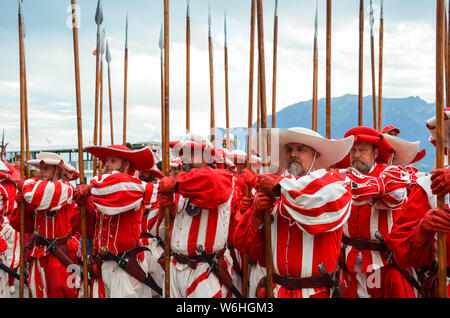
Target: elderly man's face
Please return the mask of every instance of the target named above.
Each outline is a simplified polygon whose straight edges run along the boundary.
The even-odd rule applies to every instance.
[[[39,167],[39,177],[41,180],[48,181],[53,181],[53,180],[55,176],[56,168],[57,167],[53,165],[41,164]]]
[[[105,158],[105,161],[103,167],[103,173],[106,174],[110,174],[114,171],[118,171],[124,173],[128,173],[130,166],[130,162],[121,158],[109,156]]]
[[[374,164],[379,153],[378,148],[375,147],[374,144],[366,142],[357,142],[350,151],[350,163],[352,167],[356,169],[360,172],[367,175]]]
[[[296,143],[291,143],[286,145],[286,166],[289,173],[294,176],[304,176],[311,167],[313,163],[315,151],[314,149],[308,146],[302,144]]]

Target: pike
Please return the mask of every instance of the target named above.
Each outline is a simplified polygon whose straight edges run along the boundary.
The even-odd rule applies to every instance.
[[[110,121],[110,125],[111,143],[113,146],[114,142],[114,136],[113,117],[112,101],[111,82],[111,72],[110,67],[111,59],[111,55],[109,47],[109,42],[107,39],[106,44],[106,60],[108,64],[108,78],[109,98],[109,103]]]
[[[163,165],[163,173],[168,176],[170,167],[169,164],[170,153],[169,144],[170,133],[169,120],[169,99],[170,95],[169,68],[170,43],[169,32],[169,0],[164,0],[164,95],[165,99],[164,106],[164,125],[162,133],[163,139],[162,151]],[[164,209],[164,228],[165,234],[164,251],[165,289],[165,297],[170,299],[170,252],[171,248],[170,237],[170,210],[168,207]]]
[[[85,184],[84,172],[83,149],[82,126],[81,98],[80,77],[79,55],[78,40],[78,25],[76,15],[76,0],[71,0],[72,6],[73,32],[74,55],[75,75],[76,92],[77,116],[78,157],[79,178],[81,184]],[[79,208],[81,228],[82,249],[83,265],[83,272],[88,274],[87,251],[87,240],[86,217],[86,209],[85,205],[80,205]],[[88,280],[83,280],[84,288],[84,297],[89,298]]]
[[[363,51],[364,41],[364,0],[360,0],[360,6],[359,29],[359,91],[358,114],[358,126],[363,126],[363,59],[364,49]]]
[[[224,56],[225,78],[225,102],[226,110],[225,108],[226,114],[226,147],[224,148],[228,149],[229,143],[230,118],[229,117],[229,95],[228,74],[228,54],[227,33],[227,25],[226,12],[225,10],[224,17]]]
[[[445,42],[444,35],[444,27],[445,29],[444,18],[445,11],[444,4],[444,0],[437,0],[436,19],[436,169],[444,168],[444,141],[450,137],[448,136],[444,136],[444,116],[443,112],[444,104],[444,72],[443,68],[444,64],[444,50],[443,46]],[[447,298],[447,283],[446,268],[447,264],[446,255],[446,233],[438,233],[438,286],[439,298]],[[445,210],[445,197],[438,199],[437,206],[441,209]]]
[[[373,11],[372,0],[370,0],[370,24],[371,46],[371,58],[372,80],[372,90],[373,112],[373,125],[374,129],[377,129],[377,111],[376,94],[375,63],[374,41],[374,35],[373,31],[374,21]]]
[[[160,56],[160,71],[161,91],[161,123],[162,131],[165,131],[164,126],[165,128],[164,111],[164,45],[163,24],[161,24],[160,36],[159,40]],[[165,138],[164,134],[163,136],[162,134],[162,138]]]
[[[450,102],[450,65],[448,65],[449,61],[449,30],[447,26],[448,26],[447,8],[447,1],[444,1],[444,49],[445,71],[444,69],[445,75],[445,82],[446,100],[445,104],[448,106]]]
[[[259,59],[260,75],[259,81],[261,86],[260,88],[261,102],[261,129],[267,129],[266,91],[265,70],[264,38],[263,9],[263,0],[257,0],[257,10],[258,32]],[[267,277],[266,281],[267,285],[267,298],[273,298],[273,261],[271,235],[271,218],[270,211],[266,210],[264,217],[265,245]],[[264,164],[264,172],[268,173],[267,162],[267,143],[262,143],[262,156]]]
[[[273,55],[273,69],[272,92],[272,128],[276,128],[276,106],[277,74],[277,58],[278,36],[278,0],[275,0],[274,19],[274,32]]]
[[[0,161],[6,154],[6,147],[7,147],[9,143],[6,143],[5,145],[4,134],[4,128],[3,130],[2,137],[1,150],[0,157]]]
[[[101,37],[100,28],[103,21],[103,13],[102,9],[101,0],[98,0],[98,2],[95,17],[95,21],[97,25],[97,33],[96,56],[96,77],[95,100],[95,107],[94,130],[93,141],[94,145],[98,145],[98,113],[99,101],[100,75],[100,55],[99,53],[101,49],[100,47],[101,43]],[[97,176],[97,160],[94,156],[93,161],[93,176]]]
[[[103,83],[103,63],[105,51],[105,31],[106,30],[102,29],[100,51],[100,56],[101,54],[100,61],[100,102],[99,106],[100,110],[99,121],[99,144],[100,146],[104,143],[102,143],[103,125]],[[99,165],[101,167],[102,164],[101,161]]]
[[[213,53],[212,33],[211,28],[211,5],[209,0],[208,15],[208,36],[209,58],[210,80],[210,140],[214,147],[215,145],[215,117],[214,94],[214,76]]]
[[[316,9],[314,26],[315,26],[314,40],[313,67],[313,88],[312,109],[312,130],[317,132],[318,128],[318,45],[317,41],[318,35],[318,0],[316,2]]]
[[[254,60],[255,26],[256,4],[256,0],[252,0],[251,4],[250,41],[250,50],[249,85],[249,95],[248,118],[248,126],[247,149],[247,169],[251,170],[251,151],[252,147],[251,144],[252,140],[253,112],[254,78]],[[244,298],[248,298],[248,284],[249,280],[248,263],[248,256],[244,253],[243,262],[242,293]],[[251,192],[250,186],[246,185],[246,196],[250,198]]]
[[[126,139],[127,121],[127,93],[128,71],[128,14],[127,12],[126,21],[125,48],[125,52],[124,73],[124,96],[123,117],[123,144],[125,147],[126,143]]]
[[[21,151],[20,162],[20,176],[21,180],[25,180],[25,162],[24,158],[25,146],[25,139],[24,135],[26,118],[25,115],[26,110],[25,108],[27,96],[26,97],[25,80],[25,65],[23,33],[23,17],[22,4],[21,0],[18,0],[19,7],[18,10],[19,49],[20,69],[20,147]],[[20,223],[20,267],[19,298],[24,298],[24,280],[25,276],[24,271],[24,266],[25,260],[24,255],[25,247],[24,243],[25,221],[25,208],[24,203],[19,203]]]
[[[379,90],[378,97],[378,131],[381,132],[382,130],[382,87],[383,79],[382,81],[383,73],[383,51],[384,29],[384,10],[383,8],[384,0],[381,0],[380,20],[379,39],[379,81],[378,92]]]
[[[187,0],[186,24],[186,132],[189,133],[190,131],[190,41],[191,43],[190,37],[191,39],[190,30],[190,2],[191,1]]]
[[[331,139],[331,53],[332,19],[332,0],[327,0],[327,7],[326,38],[326,138]]]

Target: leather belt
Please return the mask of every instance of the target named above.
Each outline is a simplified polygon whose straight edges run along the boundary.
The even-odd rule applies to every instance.
[[[318,276],[304,277],[303,278],[287,276],[281,276],[273,273],[273,281],[277,284],[282,286],[288,290],[297,290],[305,288],[316,288],[325,287],[332,288],[326,278],[322,276]],[[334,275],[333,273],[330,273],[330,277]]]
[[[361,250],[368,250],[383,251],[387,251],[381,243],[377,241],[369,240],[358,238],[350,238],[343,236],[342,238],[342,242],[355,248]]]
[[[188,256],[177,253],[172,252],[171,255],[175,258],[177,262],[183,264],[187,264],[192,269],[196,269],[197,265],[200,263],[204,263],[208,261],[207,257],[201,256],[203,255]],[[211,255],[207,255],[214,257],[214,254],[218,254],[219,258],[224,256],[223,255],[226,249],[223,249]]]
[[[46,238],[46,240],[47,240],[52,243],[52,244],[57,246],[64,245],[71,239],[71,235],[69,234],[68,236],[57,238],[49,239],[51,238]],[[33,241],[35,246],[47,246],[43,241],[37,238],[34,238]]]

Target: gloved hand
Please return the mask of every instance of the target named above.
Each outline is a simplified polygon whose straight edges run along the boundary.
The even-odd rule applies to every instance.
[[[271,196],[275,196],[276,195],[274,190],[278,185],[282,177],[281,177],[274,175],[265,174],[261,174],[257,176],[257,180],[258,184],[257,185],[257,189],[258,191]]]
[[[177,181],[175,178],[168,176],[164,177],[159,181],[158,189],[158,193],[173,193],[175,189],[177,182]]]
[[[245,196],[241,198],[239,209],[241,214],[245,213],[253,204],[253,199]]]
[[[428,242],[432,242],[437,231],[442,233],[450,231],[450,211],[436,208],[428,211],[415,229],[413,238],[415,242],[419,245],[423,245]]]
[[[248,185],[253,188],[256,188],[257,184],[257,174],[251,170],[245,169],[243,172],[242,177],[244,182]]]
[[[22,191],[24,183],[24,180],[17,180],[16,182],[15,180],[16,186],[16,188],[20,191]]]
[[[431,185],[432,193],[436,195],[439,198],[443,197],[450,192],[450,169],[439,169],[435,171],[434,171],[431,177],[431,181],[432,181]]]
[[[18,204],[22,203],[26,203],[25,199],[24,198],[23,193],[21,191],[17,191],[16,195],[15,196],[15,200]]]
[[[73,197],[76,203],[79,205],[86,203],[87,198],[91,195],[91,191],[92,185],[85,184],[81,184],[75,188],[74,192]]]
[[[258,192],[255,197],[254,202],[254,212],[251,218],[251,221],[253,229],[258,229],[260,225],[264,222],[264,217],[265,211],[270,210],[274,207],[275,200],[273,197],[260,192]]]
[[[174,207],[175,204],[174,199],[173,193],[158,193],[158,197],[157,197],[160,208],[162,209],[167,207],[170,208]]]

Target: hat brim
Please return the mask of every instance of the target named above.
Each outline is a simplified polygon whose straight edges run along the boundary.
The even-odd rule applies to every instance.
[[[385,132],[384,136],[393,148],[394,152],[394,158],[392,164],[399,166],[404,166],[410,164],[415,158],[418,152],[420,145],[420,141],[412,142],[407,141],[398,137],[390,135]]]
[[[58,160],[54,159],[45,158],[43,159],[36,159],[28,160],[27,162],[28,164],[37,168],[44,164],[46,165],[57,166],[61,168],[64,176],[65,177],[69,180],[74,180],[78,179],[79,175],[79,172],[71,165],[62,160]]]
[[[105,163],[106,157],[117,157],[129,161],[132,169],[141,171],[151,169],[154,165],[154,159],[153,154],[149,147],[146,147],[142,149],[133,151],[129,150],[130,151],[119,149],[103,146],[92,146],[84,148],[85,150]]]
[[[274,136],[278,135],[278,158],[271,158],[270,169],[271,173],[280,174],[286,170],[286,153],[285,149],[286,145],[292,143],[303,144],[312,148],[320,154],[320,155],[316,157],[315,164],[316,168],[319,169],[327,168],[342,160],[349,152],[353,145],[354,137],[352,136],[342,139],[328,139],[318,135],[317,136],[306,133],[299,128],[284,129],[276,128],[274,129],[267,129],[271,131],[271,136]],[[256,137],[263,138],[265,133],[261,132],[253,138],[255,139]],[[276,137],[270,142],[276,142]]]

